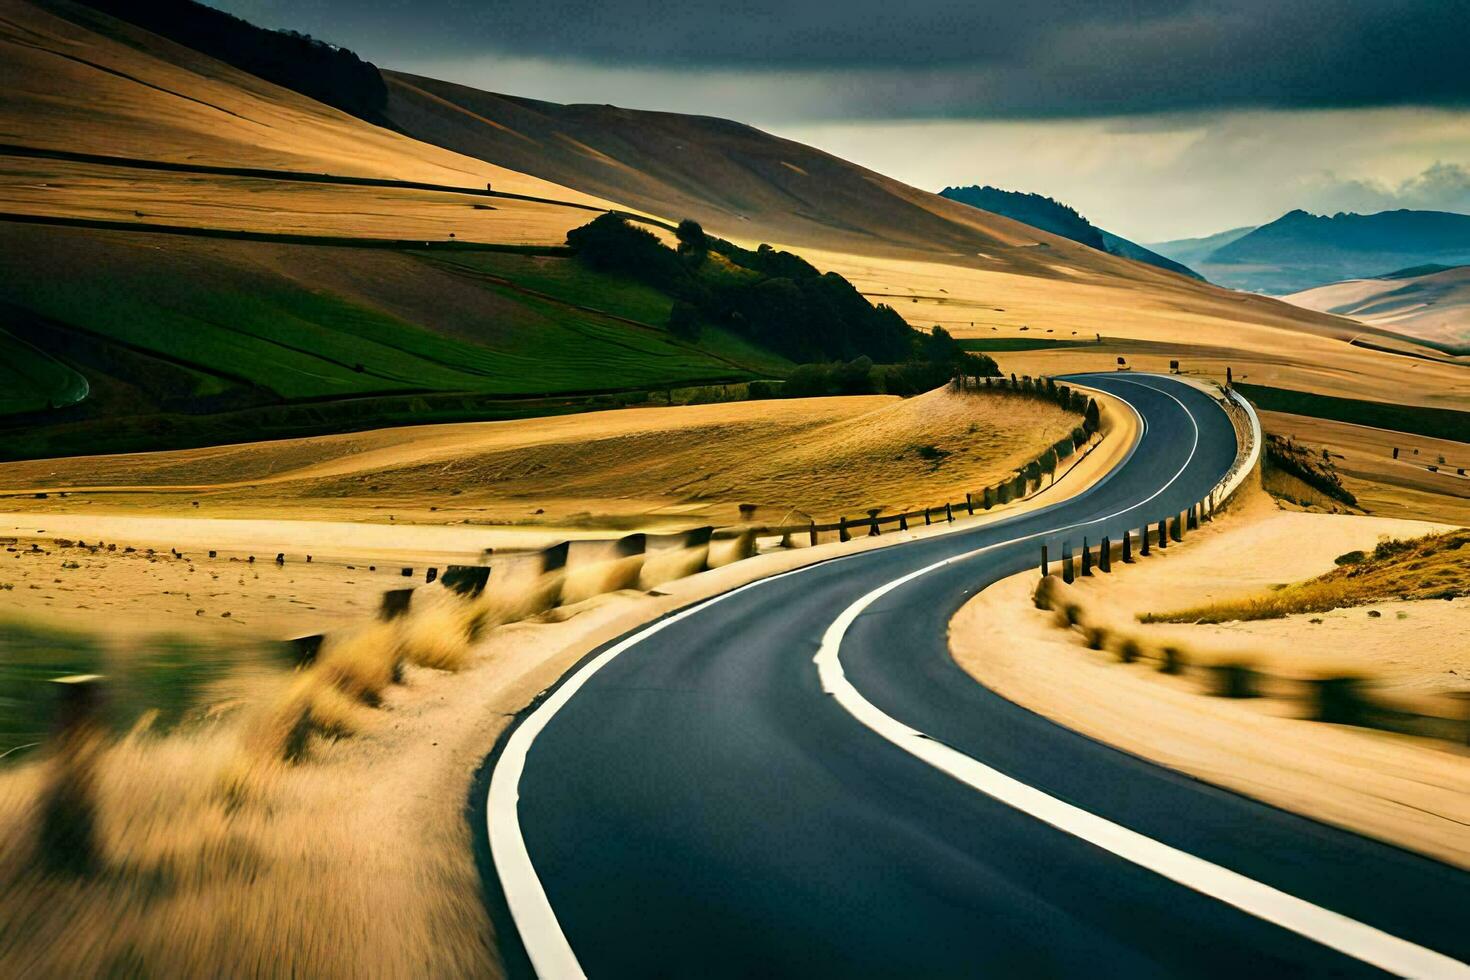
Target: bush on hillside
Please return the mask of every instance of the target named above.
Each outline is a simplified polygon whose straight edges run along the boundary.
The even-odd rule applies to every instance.
[[[754,251],[705,235],[697,223],[686,219],[678,228],[679,251],[667,247],[648,230],[629,223],[624,215],[607,213],[568,233],[567,241],[580,261],[597,270],[627,276],[693,305],[706,321],[723,325],[764,348],[798,362],[852,361],[865,356],[881,363],[901,364],[929,359],[916,333],[891,306],[870,304],[847,280],[835,273],[822,273],[799,256],[763,245]],[[963,369],[975,372],[993,368],[993,362],[964,354],[947,334],[932,335],[924,343],[947,356],[948,377]],[[719,264],[696,260],[709,251],[727,260]],[[741,274],[729,275],[731,265]]]
[[[678,241],[678,252],[694,265],[701,263],[707,255],[707,240],[702,228],[697,222],[686,218],[680,222],[676,229],[676,237]]]

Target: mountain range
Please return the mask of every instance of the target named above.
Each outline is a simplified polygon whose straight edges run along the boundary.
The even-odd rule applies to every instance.
[[[1096,227],[1072,207],[1040,194],[1005,190],[991,186],[972,185],[965,187],[945,187],[939,195],[986,211],[1006,216],[1106,253],[1138,261],[1197,279],[1204,278],[1186,265],[1124,238]]]
[[[1457,265],[1470,263],[1470,215],[1404,209],[1373,214],[1339,213],[1329,217],[1294,209],[1273,222],[1254,228],[1236,229],[1210,237],[1152,244],[1149,248],[1179,261],[1190,260],[1209,280],[1232,288],[1278,295],[1295,293],[1336,282],[1383,276],[1397,270],[1420,265]]]

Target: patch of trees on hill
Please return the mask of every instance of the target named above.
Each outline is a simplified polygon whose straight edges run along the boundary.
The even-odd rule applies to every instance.
[[[670,333],[687,338],[697,336],[700,320],[721,325],[763,347],[796,362],[811,365],[809,383],[847,393],[871,389],[872,364],[880,363],[900,370],[890,371],[894,387],[926,390],[959,373],[997,373],[991,358],[964,352],[948,333],[937,327],[928,335],[919,334],[891,306],[870,304],[844,277],[832,272],[823,273],[797,255],[764,245],[753,251],[705,234],[697,223],[687,219],[678,226],[678,249],[669,248],[647,229],[632,225],[621,214],[607,213],[568,233],[567,241],[580,261],[597,270],[628,276],[676,298],[669,324]]]
[[[387,87],[377,67],[347,50],[297,32],[263,29],[235,16],[191,0],[83,0],[87,5],[262,78],[369,121],[381,122],[387,101]]]
[[[946,187],[940,192],[941,196],[981,209],[1006,216],[1031,226],[1104,252],[1108,251],[1101,231],[1072,207],[1037,193],[1009,191],[990,186],[973,185],[966,187]]]

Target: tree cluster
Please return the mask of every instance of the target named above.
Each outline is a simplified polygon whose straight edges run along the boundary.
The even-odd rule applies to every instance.
[[[686,219],[677,228],[678,249],[667,248],[652,232],[629,222],[623,214],[607,213],[568,233],[567,241],[580,261],[594,269],[626,276],[656,288],[693,309],[697,320],[720,325],[792,361],[817,366],[797,380],[799,386],[858,388],[857,374],[868,374],[868,383],[906,390],[937,386],[960,371],[994,373],[994,362],[965,353],[950,336],[938,327],[926,337],[915,332],[891,306],[870,304],[845,278],[833,272],[823,273],[797,255],[764,245],[753,251],[705,234],[697,222]],[[689,335],[689,312],[681,309],[669,324]],[[872,363],[902,367],[874,383]],[[866,357],[866,372],[854,366]]]
[[[387,102],[387,87],[377,67],[347,50],[296,32],[263,29],[234,16],[192,0],[87,0],[88,5],[266,80],[295,91],[369,121],[381,122]]]

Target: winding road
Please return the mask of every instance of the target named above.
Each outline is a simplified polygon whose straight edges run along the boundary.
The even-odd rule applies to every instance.
[[[1207,393],[1163,376],[1102,374],[1077,379],[1120,396],[1140,413],[1145,426],[1136,450],[1102,482],[1073,499],[992,523],[838,558],[746,585],[657,621],[594,651],[512,727],[489,760],[487,889],[511,975],[630,977],[1361,975],[1470,976],[1470,874],[1227,792],[1095,742],[998,697],[961,671],[947,652],[947,621],[974,591],[1037,563],[1040,543],[1095,541],[1179,511],[1206,494],[1227,471],[1237,448],[1229,418]]]

